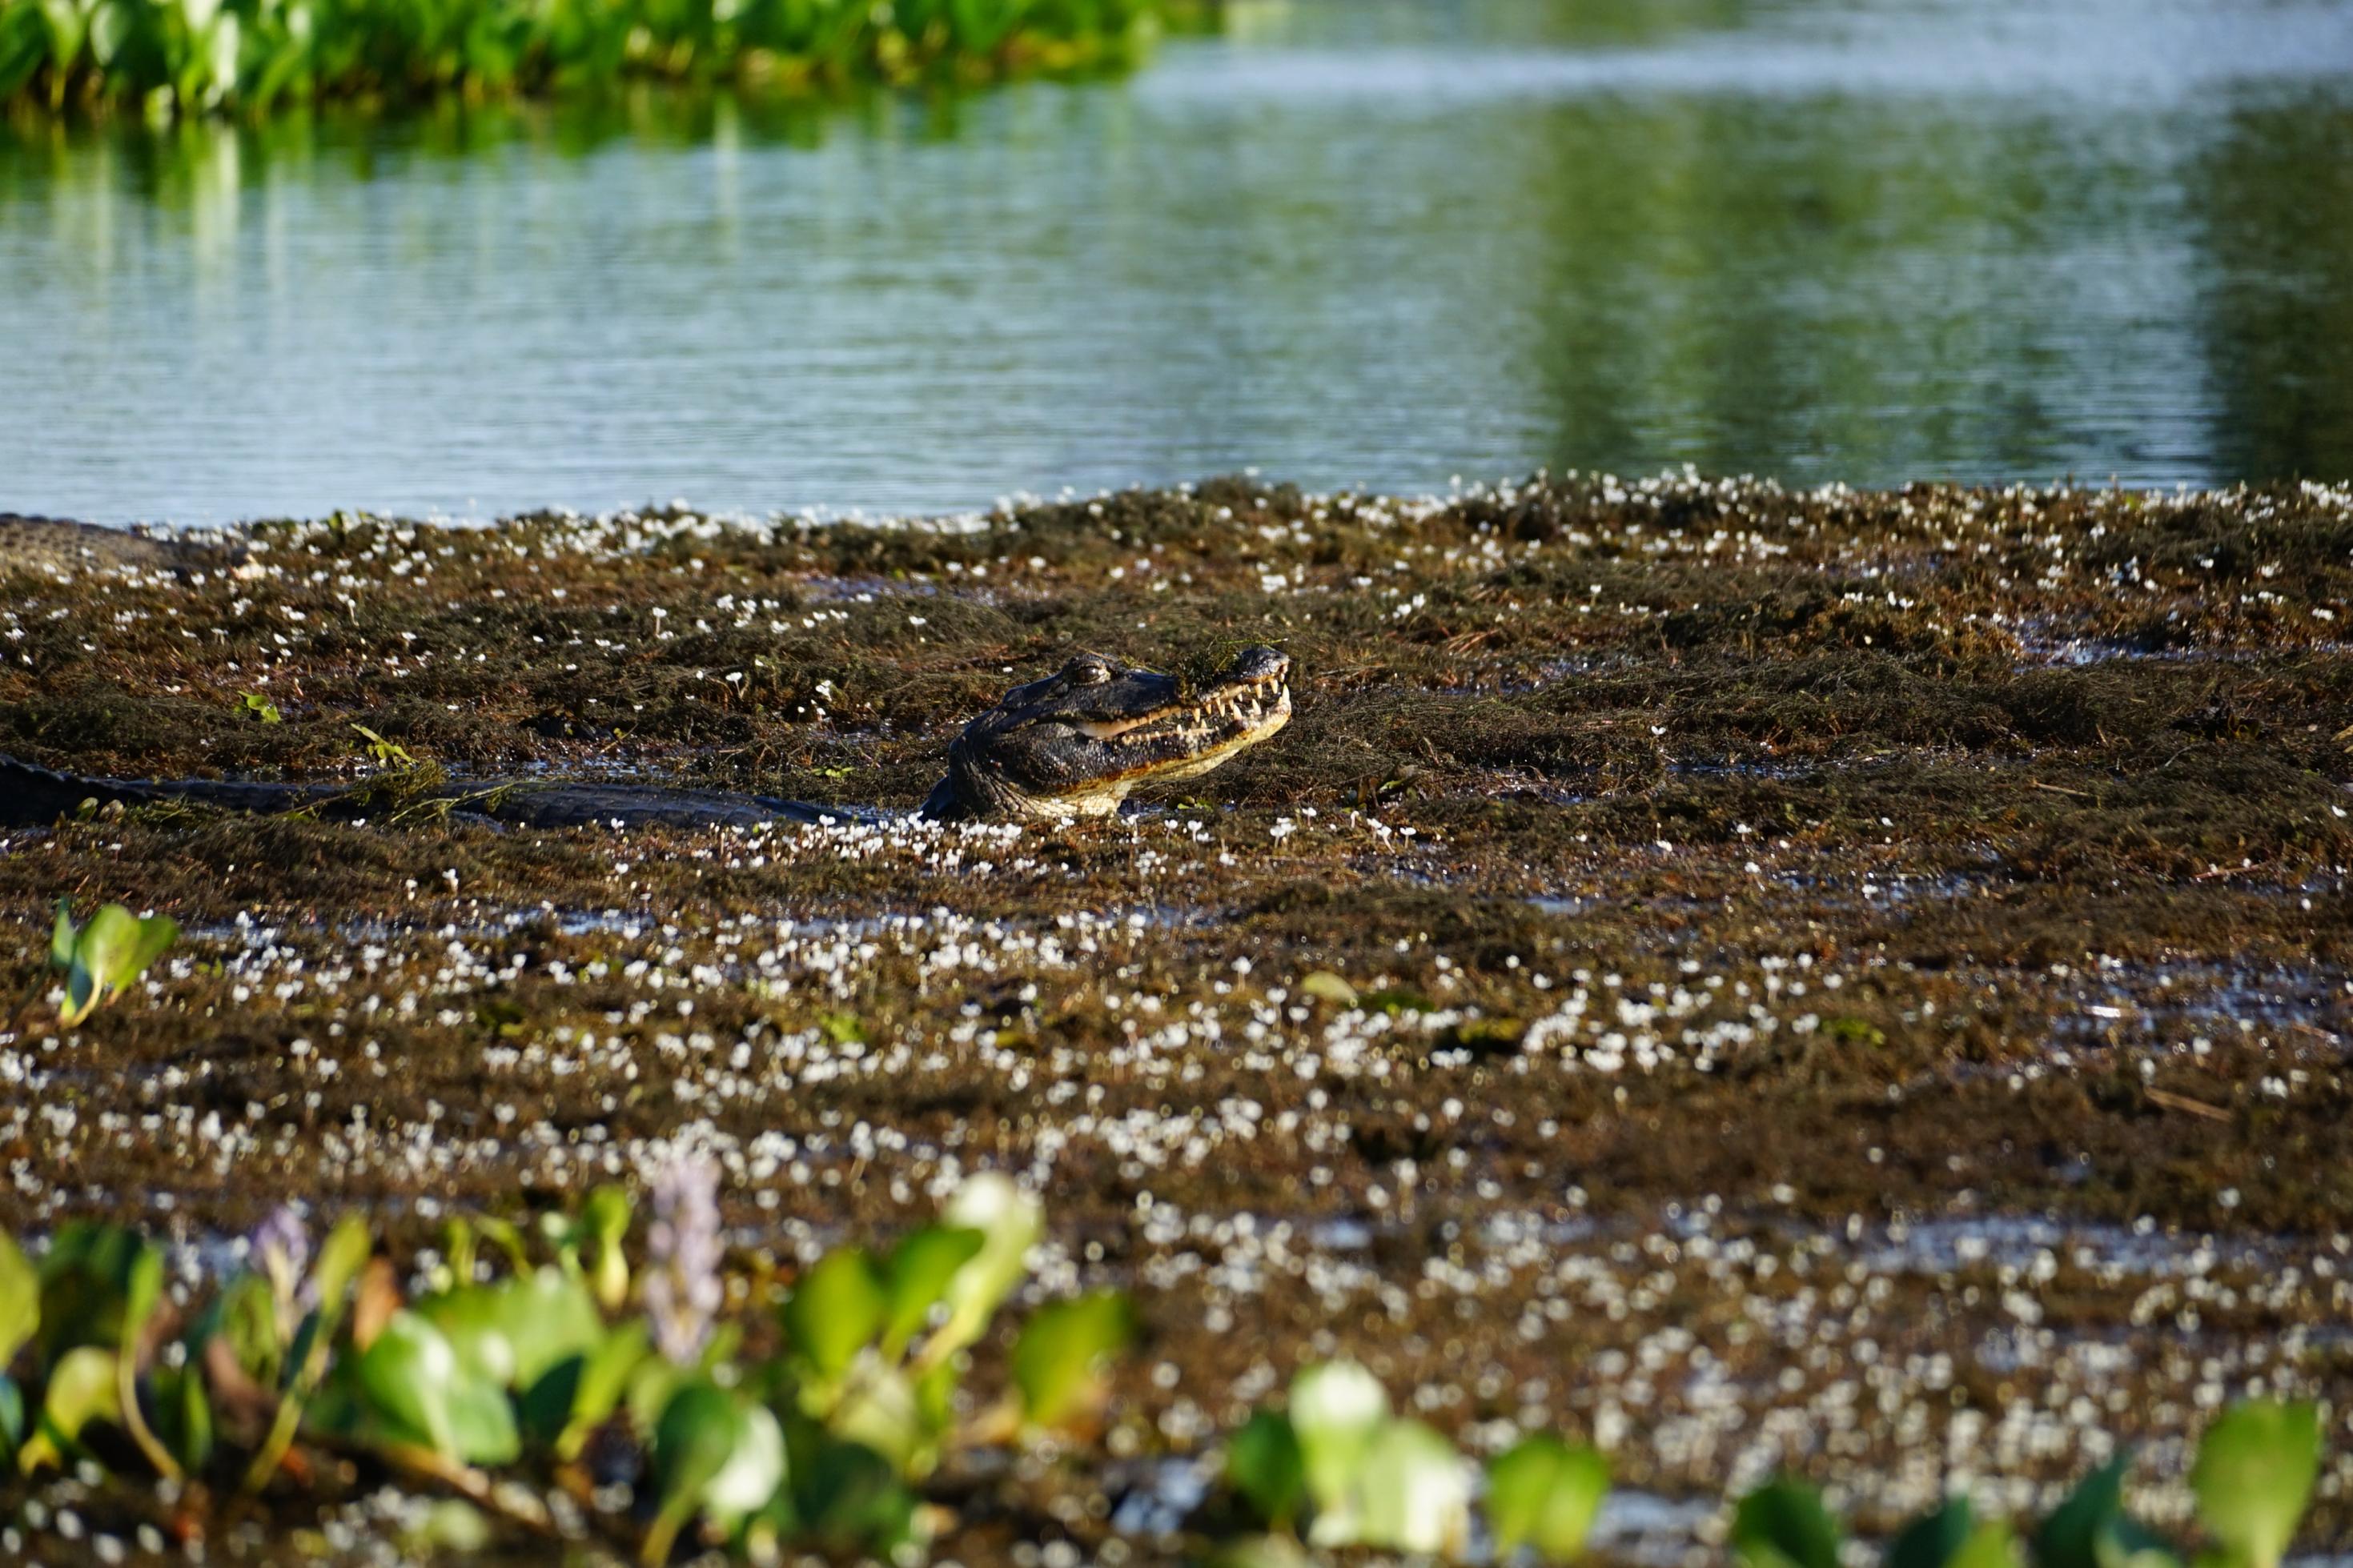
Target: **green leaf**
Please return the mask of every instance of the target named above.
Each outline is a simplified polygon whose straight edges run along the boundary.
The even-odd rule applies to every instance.
[[[14,1379],[0,1372],[0,1466],[14,1464],[26,1430],[26,1413],[23,1391]]]
[[[153,1374],[159,1428],[173,1455],[190,1473],[200,1473],[210,1458],[214,1446],[214,1425],[203,1374],[194,1363],[176,1368],[158,1368]]]
[[[744,1409],[741,1426],[733,1450],[722,1468],[703,1486],[701,1499],[704,1511],[725,1530],[766,1506],[786,1479],[786,1449],[781,1427],[772,1412],[754,1405]]]
[[[900,1369],[882,1366],[870,1357],[851,1379],[844,1397],[827,1414],[827,1426],[835,1436],[859,1443],[886,1457],[902,1472],[926,1468],[934,1429],[915,1387]]]
[[[1299,1446],[1308,1493],[1320,1510],[1336,1509],[1348,1495],[1357,1469],[1375,1437],[1388,1421],[1389,1406],[1385,1390],[1371,1373],[1355,1363],[1335,1362],[1303,1370],[1293,1380],[1288,1417]]]
[[[1348,1540],[1409,1552],[1460,1555],[1469,1532],[1470,1479],[1465,1464],[1451,1444],[1436,1431],[1418,1421],[1403,1420],[1385,1423],[1364,1453],[1351,1501],[1356,1528]],[[1319,1517],[1311,1539],[1322,1544],[1324,1518]]]
[[[4,1370],[22,1346],[34,1336],[39,1325],[41,1288],[38,1275],[10,1236],[0,1231],[0,1370]]]
[[[1972,1505],[1966,1495],[1954,1495],[1937,1509],[1906,1524],[1890,1544],[1884,1568],[1947,1568],[1970,1540],[1975,1531]]]
[[[1794,1479],[1780,1477],[1750,1493],[1737,1504],[1730,1538],[1737,1555],[1752,1568],[1839,1568],[1840,1531],[1813,1487]]]
[[[49,955],[51,966],[60,971],[69,970],[72,964],[78,930],[70,917],[70,900],[61,898],[58,900]]]
[[[312,1292],[322,1310],[339,1310],[345,1292],[373,1253],[373,1240],[365,1221],[355,1214],[346,1215],[334,1226],[322,1245],[311,1273]]]
[[[614,1413],[628,1392],[633,1373],[652,1357],[649,1325],[640,1318],[614,1328],[586,1356],[573,1392],[570,1413],[556,1443],[558,1456],[568,1460],[577,1457],[591,1432]]]
[[[604,1324],[584,1284],[551,1266],[489,1286],[469,1286],[419,1301],[415,1309],[444,1332],[470,1373],[503,1388],[530,1387],[565,1357],[585,1353],[605,1338]]]
[[[1054,1425],[1092,1404],[1100,1390],[1103,1372],[1113,1357],[1134,1342],[1137,1328],[1134,1308],[1126,1297],[1117,1291],[1103,1291],[1045,1305],[1029,1320],[1016,1343],[1011,1357],[1011,1378],[1020,1393],[1027,1421],[1040,1426]]]
[[[1542,1557],[1559,1563],[1580,1555],[1610,1480],[1607,1459],[1589,1447],[1572,1447],[1548,1435],[1527,1438],[1490,1463],[1487,1509],[1499,1555],[1507,1555],[1523,1543],[1532,1544]]]
[[[2318,1411],[2314,1404],[2253,1401],[2233,1405],[2207,1428],[2189,1477],[2200,1523],[2238,1568],[2276,1568],[2290,1544],[2318,1474],[2322,1445]]]
[[[871,1344],[887,1320],[890,1303],[881,1272],[863,1248],[845,1247],[829,1253],[799,1279],[781,1311],[784,1326],[797,1349],[819,1376],[828,1381],[839,1378],[860,1350]]]
[[[1043,1234],[1043,1212],[1038,1202],[1000,1173],[982,1173],[968,1179],[950,1200],[942,1216],[948,1226],[979,1231],[985,1239],[982,1247],[953,1275],[944,1293],[949,1317],[927,1342],[924,1356],[934,1359],[977,1341],[997,1308],[1026,1272],[1028,1253]]]
[[[805,1528],[818,1544],[837,1550],[860,1551],[886,1558],[896,1545],[912,1538],[916,1500],[890,1459],[857,1442],[822,1438],[811,1448],[805,1465],[796,1458],[792,1475],[795,1500]]]
[[[161,1284],[161,1256],[128,1227],[74,1221],[59,1230],[39,1268],[38,1342],[42,1360],[54,1363],[69,1348],[82,1345],[120,1346],[151,1310]]]
[[[2117,1568],[2129,1563],[2163,1563],[2174,1557],[2168,1543],[2130,1519],[2123,1509],[2122,1484],[2132,1456],[2125,1451],[2085,1477],[2045,1521],[2034,1542],[2036,1568]]]
[[[1300,1444],[1288,1417],[1271,1411],[1254,1413],[1229,1443],[1225,1467],[1228,1479],[1268,1525],[1280,1529],[1291,1528],[1306,1488]]]
[[[2002,1521],[1988,1521],[1977,1526],[1968,1538],[1947,1560],[1947,1568],[2024,1568],[2019,1545],[2009,1525]]]
[[[365,1351],[353,1361],[353,1381],[368,1409],[388,1436],[426,1446],[447,1458],[475,1464],[504,1464],[520,1455],[520,1441],[510,1404],[501,1389],[486,1378],[470,1372],[441,1330],[414,1310],[396,1311]]]
[[[67,1456],[79,1450],[80,1432],[93,1420],[115,1421],[119,1418],[117,1352],[85,1345],[69,1352],[52,1367],[35,1431],[17,1454],[20,1472],[30,1476],[45,1464],[64,1465]]]
[[[660,1502],[657,1517],[645,1540],[643,1560],[651,1563],[667,1562],[677,1532],[704,1503],[712,1486],[728,1474],[741,1446],[765,1441],[751,1436],[752,1422],[739,1400],[707,1381],[698,1378],[681,1384],[665,1404],[654,1430],[652,1457]],[[778,1480],[783,1474],[781,1433],[775,1453]]]
[[[976,1229],[934,1225],[909,1233],[892,1252],[884,1269],[889,1308],[882,1331],[881,1347],[886,1357],[896,1358],[928,1320],[933,1309],[941,1301],[956,1272],[981,1251],[987,1238]]]
[[[60,1021],[69,1026],[78,1024],[107,998],[126,989],[178,935],[177,923],[164,917],[135,917],[121,904],[109,904],[98,910],[73,939],[71,958],[68,970],[68,1005],[60,1014]],[[52,932],[53,958],[59,933]]]

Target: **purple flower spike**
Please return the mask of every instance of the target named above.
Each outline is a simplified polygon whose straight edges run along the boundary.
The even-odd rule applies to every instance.
[[[678,1158],[655,1171],[649,1180],[653,1215],[649,1234],[649,1266],[642,1294],[657,1347],[672,1363],[693,1364],[709,1339],[712,1320],[724,1300],[720,1276],[721,1245],[717,1164],[705,1156]]]
[[[304,1222],[290,1204],[282,1204],[272,1209],[248,1237],[248,1263],[269,1282],[276,1301],[281,1335],[291,1335],[297,1316],[306,1304],[301,1299],[312,1251]]]

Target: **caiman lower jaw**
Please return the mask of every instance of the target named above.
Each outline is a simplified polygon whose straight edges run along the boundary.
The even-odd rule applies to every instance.
[[[1282,730],[1292,716],[1291,697],[1286,689],[1271,704],[1243,718],[1241,709],[1252,706],[1257,694],[1244,690],[1229,701],[1211,701],[1202,711],[1219,727],[1239,721],[1240,728],[1196,752],[1113,773],[1055,795],[1027,795],[1018,806],[1023,814],[1051,819],[1102,816],[1114,815],[1138,785],[1189,780],[1208,773]],[[1185,728],[1199,723],[1199,715],[1187,715]],[[1140,743],[1150,744],[1149,739],[1135,737]]]

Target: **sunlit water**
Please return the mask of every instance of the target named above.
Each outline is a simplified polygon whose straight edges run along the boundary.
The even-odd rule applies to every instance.
[[[1239,5],[1224,38],[1169,43],[1139,76],[944,101],[883,98],[815,113],[649,98],[621,106],[249,130],[0,134],[0,510],[194,522],[357,507],[473,515],[556,503],[589,509],[681,497],[714,509],[957,510],[1016,491],[1166,481],[1251,466],[1306,483],[1419,489],[1550,465],[1645,472],[1673,465],[1873,485],[1922,478],[2192,481],[2353,474],[2353,6],[2147,0],[1551,5],[1541,0]]]

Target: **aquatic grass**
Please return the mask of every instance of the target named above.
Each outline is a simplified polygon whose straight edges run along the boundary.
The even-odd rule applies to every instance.
[[[1026,71],[1075,71],[1129,61],[1175,8],[1169,0],[0,0],[0,104],[59,112],[261,115],[286,106],[338,100],[401,105],[450,94],[473,100],[592,89],[630,80],[739,85],[793,92],[858,81],[906,82],[933,76],[976,83]]]

